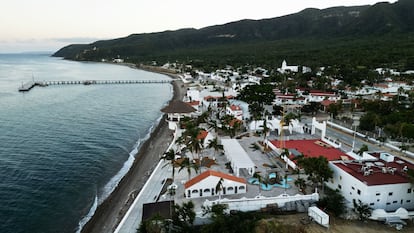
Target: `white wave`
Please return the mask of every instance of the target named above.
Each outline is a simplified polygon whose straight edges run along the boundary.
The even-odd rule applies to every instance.
[[[91,219],[97,208],[114,190],[117,186],[121,180],[129,170],[135,160],[135,156],[138,152],[141,146],[142,142],[148,140],[155,127],[159,124],[161,120],[163,115],[160,115],[152,125],[151,125],[144,138],[139,138],[135,144],[132,150],[129,154],[127,161],[123,165],[123,166],[115,176],[111,178],[109,182],[105,185],[103,189],[102,195],[99,199],[97,195],[94,201],[94,203],[90,210],[86,216],[82,218],[78,225],[78,228],[76,233],[80,233],[85,224]]]
[[[95,212],[98,206],[98,197],[96,193],[94,200],[94,201],[87,215],[82,218],[78,224],[78,229],[77,227],[76,233],[80,233],[82,229],[89,220],[91,219]]]

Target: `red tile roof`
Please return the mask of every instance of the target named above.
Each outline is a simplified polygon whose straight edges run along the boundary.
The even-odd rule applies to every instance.
[[[231,105],[230,107],[232,111],[240,111],[241,110],[240,106],[236,105]]]
[[[330,161],[337,160],[341,160],[341,156],[350,157],[338,149],[332,147],[325,143],[320,140],[312,140],[291,140],[283,141],[285,148],[290,149],[294,149],[302,154],[306,157],[317,157],[322,156],[326,158]],[[270,141],[274,146],[279,147],[281,141],[277,140]]]
[[[374,161],[367,161],[361,162],[357,161],[339,162],[332,163],[336,166],[354,177],[369,186],[378,185],[409,183],[410,181],[407,174],[404,170],[404,167],[414,169],[414,165],[404,160],[398,158],[394,158],[396,162],[386,162],[382,160]]]
[[[197,136],[197,139],[200,140],[205,139],[207,137],[208,133],[206,130],[201,130]]]
[[[190,101],[192,102],[187,102],[188,105],[193,106],[198,106],[200,103],[200,101]]]
[[[332,104],[333,103],[335,102],[333,101],[328,100],[325,100],[321,101],[321,104],[324,106],[328,106]]]
[[[245,179],[234,176],[224,173],[217,171],[212,170],[208,170],[191,179],[185,183],[185,189],[186,189],[196,184],[210,176],[214,176],[229,180],[241,183],[246,184],[246,183]]]

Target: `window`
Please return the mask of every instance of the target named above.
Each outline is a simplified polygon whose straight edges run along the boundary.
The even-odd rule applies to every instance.
[[[380,199],[377,199],[377,202],[380,202]]]
[[[393,194],[393,192],[389,192],[389,194],[387,195],[392,196]]]
[[[375,204],[373,203],[368,204],[371,206],[372,206]]]
[[[239,190],[244,190],[246,188],[243,186],[239,186]]]
[[[361,195],[361,190],[358,189],[357,191],[358,195]]]
[[[351,186],[352,190],[356,190],[355,189],[352,185],[352,188]]]
[[[410,200],[406,200],[407,203],[410,203],[412,201]]]
[[[397,203],[397,201],[393,201],[393,204]]]
[[[410,187],[407,191],[407,193],[412,193],[410,192],[412,191]]]
[[[342,187],[339,183],[338,185],[338,189],[341,189]]]
[[[339,179],[342,180],[342,176],[340,176]]]
[[[206,193],[211,191],[209,190],[211,189],[204,189],[204,193],[205,191]]]
[[[198,190],[192,190],[192,193],[198,193]]]
[[[376,193],[376,196],[380,196],[380,193]]]
[[[392,203],[388,202],[387,201],[386,205],[390,205]]]
[[[229,191],[231,191],[235,188],[231,187],[228,187],[227,190]]]

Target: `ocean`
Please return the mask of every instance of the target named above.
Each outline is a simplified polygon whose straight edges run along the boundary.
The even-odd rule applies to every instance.
[[[24,82],[32,80],[93,80],[168,79],[167,76],[134,69],[125,66],[99,63],[70,61],[52,57],[48,54],[0,54],[0,233],[21,233],[26,232],[37,233],[76,232],[103,199],[107,197],[132,164],[134,156],[143,140],[147,139],[151,130],[158,122],[162,114],[160,110],[172,97],[172,86],[168,84],[125,84],[103,85],[68,85],[41,87],[34,87],[31,91],[23,93],[18,92],[18,87]]]

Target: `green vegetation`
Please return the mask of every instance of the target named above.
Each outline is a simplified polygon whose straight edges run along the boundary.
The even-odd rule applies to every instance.
[[[190,201],[181,205],[174,205],[171,219],[166,219],[158,215],[156,215],[150,219],[146,220],[142,222],[136,232],[143,233],[149,233],[172,232],[178,232],[182,233],[189,232],[193,232],[193,223],[195,219],[194,204]]]
[[[408,109],[406,104],[399,104],[394,97],[394,101],[382,101],[378,100],[372,101],[364,101],[362,105],[366,113],[361,117],[360,122],[359,128],[363,130],[371,131],[376,132],[381,129],[387,134],[393,138],[402,140],[407,139],[414,139],[414,118],[411,116],[414,116],[414,106],[412,102],[407,103],[408,105]]]
[[[344,78],[352,79],[363,73],[368,74],[366,68],[371,68],[387,66],[402,69],[414,69],[414,17],[412,13],[414,9],[414,2],[410,0],[399,0],[396,4],[380,3],[373,6],[345,7],[338,7],[321,10],[309,9],[287,16],[261,20],[245,20],[199,29],[185,29],[145,34],[133,34],[124,38],[102,41],[98,41],[88,45],[70,45],[58,51],[54,55],[76,60],[92,60],[99,61],[103,59],[111,60],[118,57],[122,58],[129,62],[140,63],[150,63],[155,62],[162,64],[168,61],[191,65],[206,71],[211,71],[229,64],[237,67],[246,65],[259,66],[266,68],[273,68],[279,66],[283,59],[287,59],[291,64],[302,64],[313,68],[321,66],[330,66],[334,67],[333,71],[340,69]]]
[[[366,220],[370,217],[372,212],[372,208],[370,208],[368,204],[363,204],[359,199],[357,203],[354,198],[353,201],[353,211],[358,215],[358,219],[361,221],[365,221]]]
[[[322,199],[320,199],[318,203],[317,202],[318,207],[338,217],[345,213],[346,209],[345,202],[345,198],[341,195],[339,189],[333,190],[325,186],[324,195]]]
[[[304,157],[302,156],[297,159],[297,163],[299,167],[303,168],[308,177],[307,179],[312,182],[315,186],[322,186],[323,188],[323,183],[333,177],[333,171],[329,168],[329,164],[327,159],[326,158],[322,156],[316,157]]]

